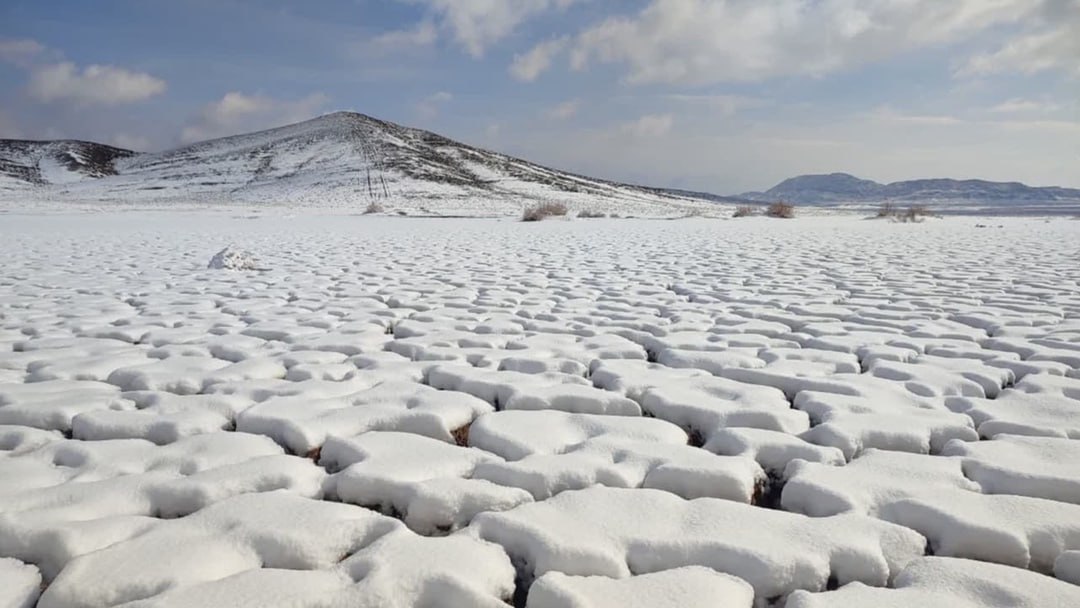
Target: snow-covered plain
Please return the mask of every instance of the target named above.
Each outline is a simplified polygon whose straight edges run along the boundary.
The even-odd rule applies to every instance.
[[[128,211],[109,214],[0,214],[0,599],[0,607],[392,606],[577,608],[644,607],[1080,606],[1080,222],[1070,220],[955,218],[902,225],[842,216],[790,220],[742,219],[515,221]]]

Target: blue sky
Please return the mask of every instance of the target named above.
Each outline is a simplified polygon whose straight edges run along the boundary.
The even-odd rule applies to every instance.
[[[335,110],[355,110],[572,171],[634,182],[728,193],[767,188],[787,176],[841,170],[879,181],[950,176],[1080,187],[1080,0],[335,0],[288,2],[281,0],[5,0],[0,6],[0,137],[88,139],[143,150],[160,150],[196,140],[285,124]]]

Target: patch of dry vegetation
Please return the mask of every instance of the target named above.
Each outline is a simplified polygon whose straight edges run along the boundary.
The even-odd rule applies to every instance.
[[[565,204],[557,202],[546,202],[526,208],[523,213],[522,221],[527,222],[539,221],[549,217],[555,217],[566,216],[568,212],[568,208]]]
[[[902,209],[893,203],[887,202],[880,206],[877,213],[874,217],[881,219],[888,219],[892,221],[904,223],[918,223],[923,221],[927,217],[934,216],[928,206],[920,204],[911,205],[905,209]]]
[[[757,215],[758,211],[756,207],[749,205],[737,206],[732,216],[735,218],[749,217]]]
[[[778,201],[769,205],[766,209],[765,214],[767,217],[787,219],[795,218],[795,207],[788,203]]]

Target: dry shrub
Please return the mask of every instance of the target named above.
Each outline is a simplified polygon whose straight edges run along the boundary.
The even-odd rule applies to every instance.
[[[781,202],[776,202],[769,205],[764,213],[767,217],[789,219],[795,217],[795,207],[789,203]]]
[[[564,216],[568,214],[568,209],[565,204],[556,202],[548,202],[532,206],[525,209],[521,220],[526,222],[539,221],[549,217]]]
[[[757,215],[758,210],[754,206],[746,205],[736,207],[736,208],[733,214],[734,218],[750,217],[751,216]]]
[[[897,213],[894,217],[895,220],[905,223],[915,223],[922,222],[927,217],[932,215],[932,213],[928,207],[924,205],[912,205],[901,213]]]
[[[452,431],[451,434],[454,439],[456,445],[463,447],[468,447],[468,442],[471,423],[469,423]]]
[[[380,204],[376,202],[371,202],[367,207],[364,212],[364,214],[375,214],[382,213],[385,211],[384,207]]]
[[[899,210],[897,206],[890,202],[884,202],[879,208],[875,218],[893,218],[899,214]]]
[[[584,219],[592,219],[603,218],[608,217],[604,213],[592,210],[582,210],[576,217]]]

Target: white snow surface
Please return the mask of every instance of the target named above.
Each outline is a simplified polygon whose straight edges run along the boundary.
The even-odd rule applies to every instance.
[[[884,606],[1073,606],[1080,600],[1080,265],[1076,264],[1080,222],[1026,218],[988,229],[980,218],[951,218],[910,225],[836,216],[769,219],[581,220],[529,224],[505,220],[324,215],[236,210],[57,214],[5,213],[0,218],[0,525],[0,606],[93,607],[311,606],[474,607],[738,606],[802,608]],[[206,268],[223,244],[237,272]],[[169,170],[139,157],[125,168],[153,173]],[[90,179],[55,187],[81,189]]]
[[[897,578],[893,589],[875,589],[859,583],[854,583],[835,591],[817,594],[800,591],[792,595],[784,608],[849,608],[853,607],[900,608],[920,607],[925,608],[1066,608],[1080,604],[1080,588],[1039,574],[1012,568],[961,559],[930,557],[913,561]]]
[[[612,579],[600,576],[586,577],[569,576],[558,572],[550,572],[539,578],[530,589],[527,608],[752,608],[754,591],[745,581],[704,567],[690,566],[623,579]]]

